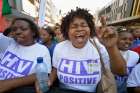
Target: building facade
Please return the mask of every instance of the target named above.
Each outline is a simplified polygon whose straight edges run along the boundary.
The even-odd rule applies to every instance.
[[[46,21],[46,24],[52,25],[56,23],[56,19],[57,13],[56,15],[57,10],[53,2],[51,1],[53,0],[46,0],[47,4],[46,5],[46,11],[45,15],[46,13],[45,17]]]
[[[139,16],[140,15],[140,11],[138,14],[138,12],[140,9],[140,0],[113,0],[110,4],[104,7],[103,9],[99,11],[98,16],[104,15],[107,16],[107,23],[111,23],[118,20],[122,20],[129,17],[135,16]],[[134,8],[135,6],[135,10]],[[134,5],[135,4],[137,5]]]

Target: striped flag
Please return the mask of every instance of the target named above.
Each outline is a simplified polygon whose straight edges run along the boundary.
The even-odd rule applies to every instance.
[[[17,0],[0,0],[0,32],[2,32],[6,29],[5,28],[9,27],[10,23],[4,15],[11,14],[12,13],[12,9],[10,8],[15,8],[15,1]]]
[[[15,0],[0,0],[0,32],[3,32],[5,29],[6,28],[8,27],[10,23],[9,23],[4,15],[11,14],[12,12],[11,8],[15,8]]]

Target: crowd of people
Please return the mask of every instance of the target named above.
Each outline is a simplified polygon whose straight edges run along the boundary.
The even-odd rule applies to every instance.
[[[74,9],[76,10],[71,10],[64,18],[63,16],[61,23],[56,25],[55,27],[46,26],[39,28],[34,22],[27,18],[15,18],[12,22],[10,27],[6,29],[3,33],[0,33],[0,93],[41,93],[38,85],[36,85],[37,80],[35,74],[35,67],[37,63],[36,61],[37,57],[43,57],[45,64],[46,62],[50,80],[46,81],[50,89],[47,93],[96,93],[96,89],[101,79],[102,73],[101,66],[101,62],[99,53],[95,46],[91,42],[91,41],[95,42],[101,53],[102,58],[106,69],[110,70],[113,74],[116,81],[117,91],[119,93],[140,93],[140,71],[139,73],[140,66],[139,62],[140,48],[140,28],[132,29],[124,27],[114,27],[106,25],[106,20],[101,19],[102,26],[97,28],[93,19],[93,15],[89,13],[88,9],[78,8]]]

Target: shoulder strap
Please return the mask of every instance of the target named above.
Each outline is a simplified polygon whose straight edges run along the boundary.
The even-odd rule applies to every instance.
[[[103,60],[102,55],[98,46],[97,45],[96,40],[95,42],[95,38],[93,38],[93,42],[90,38],[89,40],[92,44],[97,50],[99,54],[101,63],[101,71],[102,73],[106,73],[105,65],[104,64]]]

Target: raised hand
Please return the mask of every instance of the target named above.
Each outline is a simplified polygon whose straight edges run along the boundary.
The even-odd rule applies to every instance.
[[[107,17],[105,16],[101,16],[100,19],[100,21],[102,25],[100,31],[101,29],[100,40],[107,48],[111,47],[116,46],[116,45],[118,38],[117,31],[116,33],[115,27],[109,26],[107,26],[107,21],[106,23]]]
[[[108,24],[106,23],[107,17],[105,16],[101,16],[100,18],[100,22],[103,28],[104,27]]]
[[[100,38],[101,41],[106,47],[107,48],[113,47],[117,45],[118,35],[115,29],[116,28],[109,26],[111,27],[104,27],[100,30],[102,30],[102,34]]]

